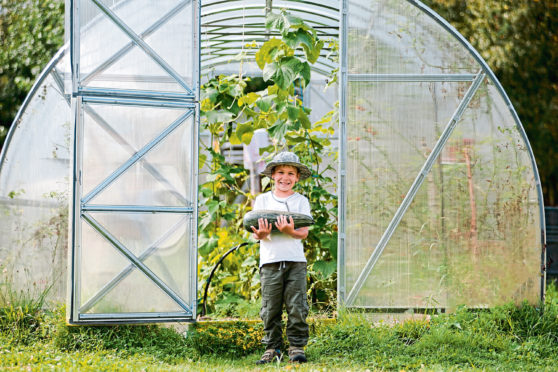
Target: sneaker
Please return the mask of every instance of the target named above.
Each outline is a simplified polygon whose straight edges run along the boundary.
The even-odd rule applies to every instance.
[[[255,363],[259,365],[268,363],[272,362],[276,359],[281,362],[282,356],[282,355],[279,349],[267,349],[262,356],[260,360]]]
[[[307,362],[307,359],[304,352],[304,349],[301,347],[290,346],[288,351],[289,359],[292,362],[296,362],[303,363]]]

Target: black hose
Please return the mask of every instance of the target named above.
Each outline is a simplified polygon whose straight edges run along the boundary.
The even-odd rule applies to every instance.
[[[221,257],[212,270],[206,282],[203,299],[203,305],[201,315],[202,316],[206,315],[207,308],[207,296],[210,283],[213,276],[217,268],[228,255],[236,250],[241,247],[245,246],[249,244],[248,242],[244,242],[234,247],[229,250]]]

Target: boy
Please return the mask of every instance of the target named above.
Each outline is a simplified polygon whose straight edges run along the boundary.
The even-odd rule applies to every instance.
[[[258,228],[252,226],[253,237],[260,241],[260,274],[262,294],[262,306],[260,314],[264,324],[265,335],[263,341],[267,349],[257,364],[271,363],[275,358],[281,359],[282,333],[282,307],[284,302],[288,314],[287,335],[290,346],[288,352],[290,361],[303,363],[307,361],[303,348],[308,342],[308,325],[306,321],[308,310],[306,291],[306,261],[301,240],[308,236],[308,227],[295,229],[292,217],[280,216],[276,221],[258,220]],[[307,198],[293,191],[296,182],[308,178],[311,174],[310,170],[300,162],[298,156],[289,151],[277,154],[262,173],[274,181],[273,190],[260,195],[256,198],[253,210],[276,210],[302,213],[310,216],[310,206]],[[273,222],[280,232],[271,232]]]

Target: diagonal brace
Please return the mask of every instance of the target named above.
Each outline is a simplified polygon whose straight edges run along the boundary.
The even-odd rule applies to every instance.
[[[353,304],[366,279],[367,279],[400,222],[417,193],[424,180],[430,171],[465,110],[484,79],[485,75],[481,69],[477,75],[445,128],[415,180],[406,195],[371,255],[346,298],[345,303],[348,307]]]
[[[85,110],[101,128],[105,130],[113,139],[131,154],[138,153],[137,149],[133,146],[122,136],[107,122],[89,105],[83,105]],[[142,158],[140,161],[147,171],[152,174],[154,178],[169,189],[176,198],[187,205],[191,203],[184,198],[168,180],[146,159]]]
[[[140,37],[122,20],[112,11],[98,0],[91,0],[103,12],[129,37],[149,56],[182,86],[190,94],[194,95],[194,93],[187,84],[177,72],[162,58]]]
[[[98,303],[101,299],[113,289],[133,271],[135,265],[131,263],[105,285],[83,305],[79,309],[80,313],[85,313]],[[156,252],[160,244],[166,240],[183,225],[183,223],[189,216],[184,216],[165,233],[137,257],[142,262]]]
[[[98,185],[87,195],[82,200],[82,204],[86,204],[93,198],[107,187],[113,182],[129,168],[144,156],[148,152],[171,133],[188,118],[194,113],[190,110],[183,114],[164,130],[156,137],[137,152],[128,160]]]
[[[87,213],[83,213],[82,216],[86,221],[122,254],[135,266],[157,285],[164,292],[182,308],[187,312],[191,314],[192,312],[191,308],[180,298],[181,297],[169,287],[138,258],[107,230],[91,216]]]
[[[112,56],[98,66],[88,74],[82,78],[81,83],[86,84],[97,75],[108,68],[125,55],[136,45],[133,40],[131,41],[123,47]],[[163,17],[153,24],[140,34],[137,36],[142,39],[144,39],[160,28],[181,11],[190,1],[183,1],[177,5],[163,16]]]

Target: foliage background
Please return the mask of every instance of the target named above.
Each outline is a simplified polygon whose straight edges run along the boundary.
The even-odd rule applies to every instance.
[[[64,40],[64,0],[0,0],[0,140],[2,142],[19,108],[38,75],[48,62],[62,45]]]

